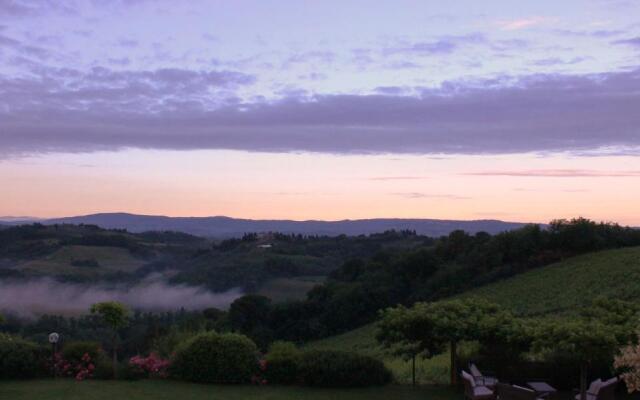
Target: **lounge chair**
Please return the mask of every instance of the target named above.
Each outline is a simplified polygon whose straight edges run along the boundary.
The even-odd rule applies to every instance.
[[[465,371],[461,372],[465,389],[465,398],[471,400],[489,400],[495,398],[494,391],[485,386],[477,385],[473,376]]]
[[[589,387],[586,394],[586,400],[615,400],[615,390],[619,380],[617,377],[615,377],[603,382],[600,378],[592,382]],[[579,392],[575,397],[576,400],[581,400],[581,395]]]
[[[498,379],[492,376],[486,376],[482,374],[475,364],[471,363],[470,362],[469,367],[470,372],[474,379],[477,385],[485,386],[490,388],[494,388],[498,382]]]
[[[515,385],[511,385],[503,383],[497,383],[496,388],[497,396],[498,400],[539,400],[541,399],[534,390],[520,386]]]

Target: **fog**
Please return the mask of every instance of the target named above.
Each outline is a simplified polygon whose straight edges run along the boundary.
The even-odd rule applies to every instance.
[[[241,290],[235,289],[220,293],[214,293],[204,288],[184,285],[171,285],[161,280],[146,280],[134,286],[110,286],[98,284],[92,285],[65,283],[60,283],[50,279],[39,279],[27,281],[0,281],[0,310],[25,317],[48,313],[63,314],[79,314],[87,312],[91,304],[104,301],[117,301],[127,304],[130,308],[151,311],[174,310],[182,308],[189,310],[203,309],[208,307],[227,308],[231,302],[243,294]]]

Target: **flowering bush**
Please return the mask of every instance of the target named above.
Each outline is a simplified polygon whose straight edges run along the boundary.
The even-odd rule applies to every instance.
[[[157,354],[152,352],[148,357],[136,356],[132,357],[129,361],[129,365],[135,373],[153,378],[168,378],[168,370],[170,366],[170,361],[163,359]]]
[[[54,366],[56,375],[63,376],[74,377],[76,380],[81,381],[87,379],[92,378],[95,370],[95,365],[92,358],[88,353],[84,353],[80,360],[74,361],[65,360],[61,353],[56,353],[54,357]]]
[[[266,385],[268,382],[265,376],[267,368],[268,363],[266,359],[262,359],[258,360],[258,372],[251,377],[251,383],[255,385]]]
[[[622,348],[620,354],[615,357],[614,363],[614,367],[618,369],[623,369],[624,371],[621,375],[621,377],[625,382],[629,392],[640,391],[640,345],[632,345]]]

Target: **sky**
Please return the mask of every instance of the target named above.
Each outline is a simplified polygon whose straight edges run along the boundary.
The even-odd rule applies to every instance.
[[[508,0],[408,1],[292,1],[238,0],[232,1],[58,0],[0,0],[0,215],[54,217],[116,211],[177,216],[224,215],[243,218],[336,219],[387,217],[459,219],[496,219],[538,222],[579,216],[640,226],[640,2],[635,0],[580,0],[517,2]]]

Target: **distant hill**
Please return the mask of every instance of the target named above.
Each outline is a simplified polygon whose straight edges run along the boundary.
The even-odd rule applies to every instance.
[[[39,222],[46,224],[90,224],[109,229],[124,229],[134,233],[149,231],[177,231],[199,236],[224,238],[237,237],[250,232],[277,232],[292,234],[337,236],[344,234],[350,236],[383,232],[389,230],[412,230],[421,235],[436,237],[448,234],[452,231],[460,229],[472,233],[483,231],[493,234],[522,227],[523,223],[506,222],[497,220],[476,220],[470,221],[423,219],[374,219],[327,221],[258,220],[238,219],[220,216],[212,217],[175,217],[140,215],[121,213],[105,213],[45,220]]]

